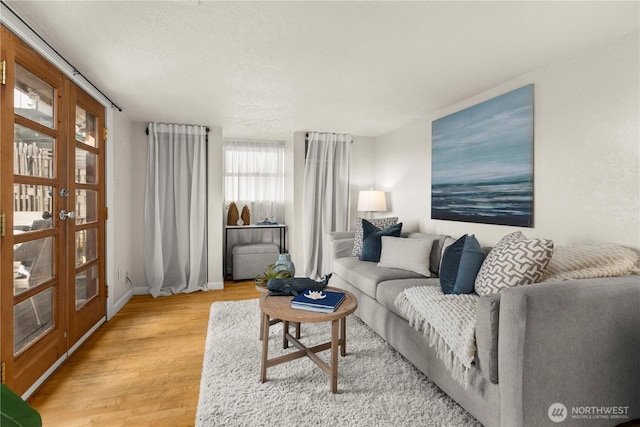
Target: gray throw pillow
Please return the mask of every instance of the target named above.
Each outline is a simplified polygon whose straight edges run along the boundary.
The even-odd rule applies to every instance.
[[[382,244],[382,248],[378,267],[401,269],[415,272],[429,278],[430,274],[430,256],[433,243],[433,239],[427,237],[423,238],[406,238],[398,237],[384,236],[381,238]]]

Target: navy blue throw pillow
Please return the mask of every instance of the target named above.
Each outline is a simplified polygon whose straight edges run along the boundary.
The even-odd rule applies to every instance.
[[[474,286],[476,277],[484,259],[485,254],[475,236],[464,235],[455,242],[446,248],[443,254],[440,270],[440,286],[444,294],[468,294],[474,292]]]
[[[401,233],[402,222],[381,230],[377,227],[367,220],[363,219],[362,221],[363,233],[363,243],[362,252],[359,259],[362,261],[380,262],[380,258],[382,245],[381,238],[384,236],[400,237]]]

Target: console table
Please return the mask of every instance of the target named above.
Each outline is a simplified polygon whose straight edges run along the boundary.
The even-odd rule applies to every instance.
[[[245,230],[256,231],[254,230],[277,229],[279,233],[279,253],[286,253],[286,232],[287,228],[286,224],[277,223],[279,224],[254,224],[238,226],[229,225],[225,225],[223,268],[223,276],[227,278],[227,268],[228,264],[227,253],[227,249],[228,235],[229,231]]]

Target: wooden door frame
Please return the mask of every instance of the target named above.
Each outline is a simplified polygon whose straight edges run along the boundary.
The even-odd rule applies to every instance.
[[[106,320],[108,296],[106,292],[107,255],[105,206],[106,202],[106,153],[104,141],[100,146],[102,161],[100,165],[98,179],[100,184],[98,221],[103,223],[99,228],[99,241],[102,260],[99,264],[100,297],[98,304],[101,319],[87,331],[74,334],[74,340],[70,341],[69,314],[69,300],[75,300],[75,295],[70,295],[75,287],[74,269],[54,261],[53,274],[58,281],[53,285],[56,310],[53,315],[54,327],[40,340],[16,357],[14,353],[13,334],[2,334],[0,355],[3,362],[2,381],[18,393],[28,396],[85,339]],[[55,88],[55,129],[46,131],[62,143],[56,144],[56,181],[63,183],[70,178],[59,175],[66,170],[67,152],[62,153],[61,144],[75,152],[75,132],[70,131],[75,125],[75,112],[70,117],[70,112],[75,110],[75,102],[70,106],[72,84],[74,92],[92,99],[94,103],[102,108],[101,121],[96,133],[102,138],[102,128],[106,127],[107,111],[106,105],[96,99],[82,87],[76,84],[59,68],[36,51],[3,24],[1,28],[0,60],[5,60],[7,65],[7,84],[0,85],[0,94],[4,105],[13,105],[15,62]],[[4,260],[0,276],[1,283],[6,285],[0,287],[0,298],[4,303],[0,307],[0,318],[5,329],[14,331],[14,289],[7,284],[13,282],[13,268],[3,268],[10,263]],[[0,162],[0,202],[6,216],[6,225],[13,225],[13,184],[14,178],[13,161]],[[23,120],[15,117],[14,108],[3,108],[0,117],[1,123],[12,123],[1,127],[0,135],[2,159],[12,159],[14,147],[8,143],[14,140],[14,123]],[[60,209],[74,210],[56,193],[54,200],[53,218],[55,225],[53,234],[59,248],[68,248],[74,242],[72,232],[62,233],[57,215]],[[14,236],[10,226],[4,237],[0,238],[0,248],[5,258],[13,254]],[[37,363],[49,366],[44,371],[28,361],[40,347],[43,352],[45,347],[50,348],[50,356]],[[74,252],[68,253],[66,249],[61,251],[58,258],[75,259]],[[20,372],[15,371],[20,363],[24,363]],[[68,141],[61,141],[65,136]],[[30,122],[29,127],[34,128]]]
[[[13,354],[14,346],[12,340],[1,334],[0,351],[0,357],[2,361],[2,383],[12,384],[14,379],[13,360]],[[0,25],[0,60],[5,61],[6,73],[13,72],[14,68],[15,44],[10,42],[15,36],[2,25]],[[0,161],[0,206],[11,206],[13,195],[1,184],[13,181],[13,165],[10,166]],[[12,157],[2,142],[13,138],[13,126],[0,126],[0,157],[3,159]],[[0,304],[0,321],[4,325],[8,325],[13,330],[13,312],[6,310],[4,304]],[[13,103],[13,87],[3,83],[0,87],[0,100]],[[6,237],[0,237],[0,250],[1,254],[13,253],[13,242],[5,231]],[[13,123],[14,117],[13,109],[0,109],[0,123]],[[0,268],[0,283],[6,283],[13,282],[13,270],[6,268]],[[0,301],[13,300],[13,289],[6,286],[0,286]],[[13,224],[13,210],[9,212],[3,212],[5,216],[5,224]]]
[[[66,334],[67,314],[62,302],[67,299],[65,286],[61,285],[60,280],[65,271],[59,262],[53,264],[53,276],[58,279],[51,286],[54,290],[54,308],[58,308],[53,315],[54,327],[29,348],[15,356],[14,351],[13,333],[10,337],[2,336],[2,360],[5,364],[5,382],[18,391],[23,391],[37,380],[45,370],[42,366],[52,366],[63,356],[67,349]],[[38,129],[60,141],[66,132],[61,128],[67,121],[67,107],[60,94],[68,89],[68,80],[59,70],[11,32],[2,25],[2,59],[6,61],[7,84],[2,85],[2,98],[4,103],[13,105],[13,94],[16,63],[48,84],[55,88],[54,129],[48,129],[44,126],[34,126]],[[13,205],[13,187],[7,183],[14,182],[13,161],[0,163],[2,184],[0,191],[7,225],[14,223],[13,210],[5,208]],[[6,141],[14,141],[14,122],[23,122],[22,118],[17,120],[13,108],[4,108],[2,114],[2,121],[5,125],[2,130],[3,158],[13,159],[13,151],[7,152],[6,148],[12,146]],[[2,290],[2,321],[5,328],[14,330],[13,296],[13,286],[3,285]],[[13,254],[14,237],[13,230],[6,230],[1,244],[2,254]],[[64,247],[64,238],[58,227],[53,227],[52,232],[44,233],[53,237],[58,249]],[[56,171],[64,170],[64,157],[60,145],[56,143]],[[13,283],[13,268],[3,268],[2,283]],[[30,359],[35,354],[46,354],[47,358]],[[57,198],[54,203],[55,208],[60,207],[60,202]],[[19,297],[29,297],[30,293],[26,292]],[[8,306],[7,301],[11,301],[11,310],[7,310]],[[22,368],[18,370],[16,366],[21,364]],[[62,178],[57,174],[56,179]],[[4,263],[8,264],[5,258]]]

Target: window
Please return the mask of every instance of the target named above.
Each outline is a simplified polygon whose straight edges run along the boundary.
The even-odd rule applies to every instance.
[[[284,142],[238,140],[225,140],[223,145],[224,163],[224,193],[226,205],[235,201],[240,210],[246,203],[252,214],[252,222],[256,222],[268,217],[272,217],[279,222],[283,222],[284,206]]]

